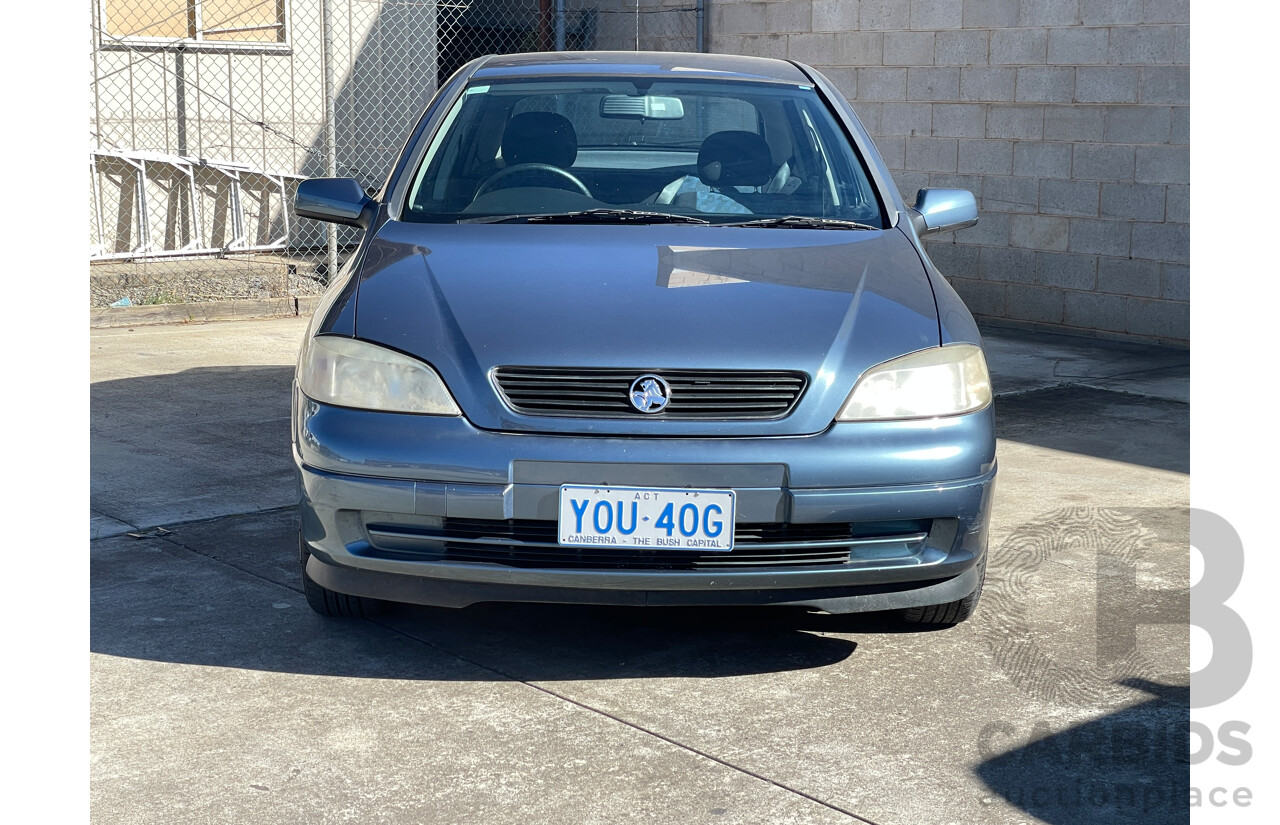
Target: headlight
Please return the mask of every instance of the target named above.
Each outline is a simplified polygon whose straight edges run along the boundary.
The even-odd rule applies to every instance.
[[[968,413],[985,407],[992,399],[989,375],[982,350],[972,344],[955,344],[921,351],[887,361],[871,368],[861,376],[837,417],[838,421],[926,418]]]
[[[305,344],[300,358],[297,375],[301,391],[316,401],[340,406],[373,410],[456,416],[460,411],[438,374],[428,365],[413,358],[373,344],[344,337],[323,335],[312,338]]]

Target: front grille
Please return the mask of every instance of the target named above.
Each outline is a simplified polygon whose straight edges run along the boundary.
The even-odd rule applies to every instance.
[[[505,401],[516,412],[529,415],[620,418],[636,416],[675,419],[776,419],[789,414],[803,393],[807,379],[803,373],[793,371],[578,368],[558,368],[503,366],[493,370],[494,381]],[[638,412],[629,401],[630,384],[637,378],[649,373],[661,376],[670,385],[670,400],[663,412],[650,414]]]
[[[913,557],[921,551],[931,526],[930,520],[918,520],[866,523],[770,524],[738,524],[735,529],[735,548],[728,552],[620,549],[597,547],[563,547],[557,544],[558,532],[556,521],[528,520],[501,521],[446,518],[440,527],[421,527],[398,524],[367,524],[373,554],[387,557],[487,563],[521,568],[592,569],[655,569],[687,570],[835,566],[856,562]]]

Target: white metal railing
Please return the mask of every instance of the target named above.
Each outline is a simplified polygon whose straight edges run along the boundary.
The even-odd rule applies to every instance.
[[[291,186],[304,177],[300,175],[259,169],[243,164],[149,151],[109,149],[95,149],[90,152],[92,235],[90,259],[127,259],[282,250],[289,240],[291,215],[288,206]]]

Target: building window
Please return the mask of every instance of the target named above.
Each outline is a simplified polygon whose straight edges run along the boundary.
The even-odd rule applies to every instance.
[[[102,0],[102,42],[153,43],[180,41],[196,43],[249,45],[286,44],[286,0]]]

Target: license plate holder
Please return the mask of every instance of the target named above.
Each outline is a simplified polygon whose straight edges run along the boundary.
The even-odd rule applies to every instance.
[[[558,542],[561,546],[606,549],[634,549],[660,551],[727,552],[732,550],[736,497],[734,490],[586,485],[561,485],[559,493]]]

